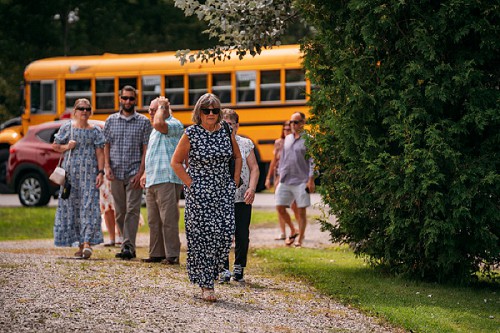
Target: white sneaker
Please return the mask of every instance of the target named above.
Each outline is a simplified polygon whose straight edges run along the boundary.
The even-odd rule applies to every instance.
[[[233,276],[233,280],[239,282],[245,282],[244,275],[244,268],[240,265],[234,265]]]
[[[225,269],[224,270],[224,271],[220,273],[219,280],[219,284],[229,283],[231,279],[231,274],[229,270]]]
[[[82,252],[82,258],[85,259],[89,259],[92,254],[92,252],[93,252],[91,248],[90,247],[88,248],[84,248]]]

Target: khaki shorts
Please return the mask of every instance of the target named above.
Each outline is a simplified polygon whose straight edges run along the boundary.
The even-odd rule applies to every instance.
[[[306,190],[306,183],[298,185],[288,185],[283,183],[279,183],[276,189],[275,194],[276,206],[285,206],[290,207],[294,200],[296,203],[298,208],[304,208],[310,206],[310,194]]]

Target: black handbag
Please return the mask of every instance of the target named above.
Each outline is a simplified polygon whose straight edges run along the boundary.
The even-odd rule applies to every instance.
[[[231,135],[231,133],[229,129],[229,125],[224,121],[222,123],[226,131],[231,144],[231,147],[233,154],[230,160],[229,161],[229,171],[232,179],[234,179],[235,169],[235,162],[233,146]],[[242,180],[240,176],[239,186],[238,186],[239,188],[242,184]]]
[[[66,178],[64,183],[62,187],[61,198],[64,199],[68,199],[70,195],[71,189],[71,185],[69,182],[69,180],[67,175],[66,173]]]

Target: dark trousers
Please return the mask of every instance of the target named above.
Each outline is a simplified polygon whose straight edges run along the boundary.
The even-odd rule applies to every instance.
[[[246,267],[248,250],[249,246],[249,228],[251,219],[252,205],[248,205],[243,202],[235,203],[235,259],[234,264],[243,266],[241,267]],[[229,269],[229,259],[227,257],[225,265],[224,265],[226,269]]]

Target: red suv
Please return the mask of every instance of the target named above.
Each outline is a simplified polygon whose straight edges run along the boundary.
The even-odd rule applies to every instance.
[[[53,183],[49,180],[49,176],[58,164],[60,153],[56,152],[52,149],[52,144],[54,140],[54,136],[62,125],[68,121],[64,121],[59,121],[49,122],[29,127],[27,134],[20,140],[10,147],[8,164],[7,169],[7,183],[10,188],[18,194],[21,204],[25,206],[42,206],[47,205],[50,200],[51,196],[57,197],[59,186]],[[105,122],[92,120],[88,122],[98,125],[102,128]]]

